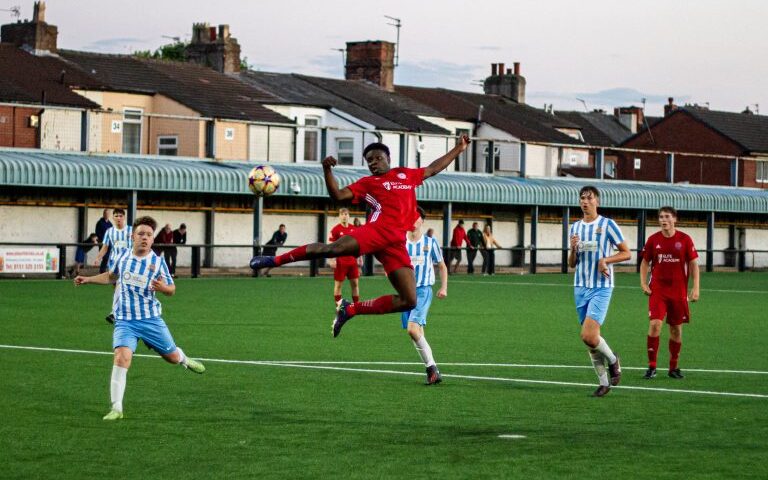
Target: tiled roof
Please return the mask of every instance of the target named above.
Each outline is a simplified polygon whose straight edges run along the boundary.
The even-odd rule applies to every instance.
[[[104,89],[127,92],[165,95],[198,112],[203,116],[226,119],[288,123],[292,121],[263,106],[261,102],[275,99],[271,95],[246,85],[234,78],[196,64],[143,59],[128,55],[99,54],[66,50],[60,50],[61,56],[99,81]]]
[[[263,72],[252,71],[248,70],[232,75],[249,85],[273,96],[274,100],[265,100],[264,103],[273,104],[285,104],[337,109],[374,126],[379,129],[386,130],[400,130],[402,126],[364,107],[358,105],[306,81],[295,74]]]
[[[397,86],[396,91],[439,112],[438,116],[443,116],[453,119],[471,122],[477,122],[480,108],[482,104],[482,122],[504,131],[523,141],[533,141],[580,145],[581,142],[559,131],[554,128],[566,128],[579,129],[578,125],[524,104],[520,104],[507,100],[500,96],[479,94],[435,88]],[[430,114],[423,111],[424,116]]]
[[[768,153],[768,116],[752,114],[717,111],[693,107],[684,107],[680,109],[739,144],[747,150],[751,152]]]
[[[564,118],[580,126],[585,143],[596,146],[601,146],[605,147],[618,145],[632,135],[631,131],[622,125],[614,116],[598,112],[588,112],[562,111],[556,113],[556,116]]]
[[[425,109],[431,111],[431,115],[441,116],[439,112],[431,110],[427,106],[421,105],[406,96],[393,92],[388,92],[368,82],[334,79],[297,75],[297,77],[361,107],[368,109],[401,127],[397,130],[441,134],[448,134],[453,133],[434,124],[421,119],[414,112],[422,113]]]
[[[56,56],[35,56],[10,44],[0,44],[0,92],[0,101],[22,103],[32,103],[37,104],[42,102],[44,91],[46,104],[63,106],[87,108],[97,108],[98,105],[72,91],[73,87],[97,85],[92,79],[78,70],[72,68]]]

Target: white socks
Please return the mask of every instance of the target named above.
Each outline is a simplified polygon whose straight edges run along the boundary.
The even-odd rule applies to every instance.
[[[181,365],[186,368],[187,368],[187,358],[185,354],[181,348],[177,346],[177,351],[179,355],[179,365]]]
[[[595,349],[589,349],[589,354],[594,368],[597,375],[599,379],[599,384],[603,386],[609,386],[609,383],[607,371],[605,364],[605,359],[602,353]]]
[[[616,362],[616,357],[609,346],[601,336],[598,344],[594,349],[601,353],[603,357],[607,360],[608,364],[612,364]]]
[[[412,340],[413,344],[420,356],[426,367],[428,367],[436,365],[433,357],[431,348],[426,340],[425,336],[422,335],[417,342]]]
[[[126,386],[127,368],[117,366],[113,364],[110,386],[110,396],[112,405],[112,409],[121,412],[123,411],[123,407],[122,402]]]

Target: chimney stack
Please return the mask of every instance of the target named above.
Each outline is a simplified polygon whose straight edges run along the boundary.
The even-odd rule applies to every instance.
[[[491,76],[485,79],[483,87],[486,94],[500,95],[521,104],[525,104],[525,91],[526,81],[524,77],[520,75],[520,62],[514,62],[514,69],[505,69],[505,63],[492,64]]]
[[[394,54],[395,46],[392,42],[380,41],[364,41],[362,42],[347,42],[346,55],[345,76],[346,80],[366,80],[375,84],[387,91],[394,91]]]
[[[673,112],[678,108],[674,103],[674,98],[669,96],[668,100],[668,104],[664,106],[664,115],[665,117],[672,113]]]
[[[631,133],[634,134],[641,130],[644,126],[645,121],[644,114],[644,109],[641,107],[632,106],[628,107],[616,107],[614,110],[614,115],[620,123],[630,130]]]
[[[44,1],[34,2],[34,11],[32,21],[26,21],[3,25],[0,29],[0,40],[4,43],[11,43],[36,55],[57,52],[57,40],[58,30],[56,26],[47,24],[45,20],[45,12],[46,6]]]
[[[241,58],[240,58],[241,50],[236,38],[231,37],[229,30],[229,25],[223,24],[218,26],[218,36],[216,26],[212,26],[207,23],[194,23],[193,27],[192,40],[185,50],[185,56],[188,62],[204,65],[222,73],[235,73],[240,71]]]

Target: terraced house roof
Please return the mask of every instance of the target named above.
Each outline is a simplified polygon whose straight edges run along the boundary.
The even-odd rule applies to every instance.
[[[663,205],[673,205],[681,211],[705,211],[768,214],[768,190],[728,187],[688,185],[558,178],[521,178],[476,174],[443,173],[427,180],[417,191],[417,198],[422,201],[501,205],[576,206],[579,188],[588,183],[601,189],[601,205],[608,208],[656,209]],[[246,178],[254,164],[245,162],[214,162],[163,157],[50,152],[21,149],[0,149],[0,186],[19,187],[62,188],[207,193],[249,195]],[[292,196],[290,185],[296,183],[302,188],[299,196],[325,198],[327,194],[321,166],[273,163],[283,179],[283,185],[276,196]],[[335,173],[341,185],[347,185],[368,174],[365,168],[336,168]]]

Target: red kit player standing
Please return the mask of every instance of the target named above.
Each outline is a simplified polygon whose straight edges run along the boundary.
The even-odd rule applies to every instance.
[[[349,280],[353,302],[359,302],[359,280],[360,274],[356,257],[350,256],[336,258],[334,267],[334,299],[337,304],[341,301],[341,297],[342,286],[345,279]],[[334,226],[330,233],[329,241],[334,242],[343,236],[351,234],[357,227],[349,223],[349,211],[346,207],[339,209],[339,217],[340,223]]]
[[[338,336],[343,325],[355,315],[382,314],[412,310],[416,304],[416,286],[412,263],[405,246],[406,232],[413,230],[418,217],[415,190],[425,179],[435,175],[446,168],[469,146],[470,138],[463,134],[456,146],[424,168],[391,168],[389,147],[381,143],[370,144],[364,150],[363,155],[371,174],[341,189],[331,170],[338,162],[331,156],[323,160],[324,175],[327,189],[331,198],[336,201],[366,202],[371,210],[367,223],[351,233],[330,244],[314,243],[300,247],[277,257],[263,256],[254,257],[249,264],[253,269],[279,266],[289,263],[315,258],[329,258],[373,254],[381,262],[390,281],[397,293],[362,302],[351,303],[343,299],[338,307],[333,324],[333,337]]]
[[[697,261],[698,255],[691,237],[676,229],[677,213],[673,207],[664,206],[659,209],[658,216],[661,230],[649,237],[643,250],[640,271],[641,288],[649,297],[649,311],[650,323],[647,341],[649,367],[644,378],[651,379],[655,377],[661,325],[665,317],[670,330],[669,349],[670,353],[669,376],[676,379],[685,378],[678,367],[678,362],[682,339],[682,325],[690,321],[688,301],[696,302],[699,297],[699,269]],[[693,285],[689,295],[688,290],[689,277],[693,277]],[[647,281],[649,269],[651,274],[650,286]]]

